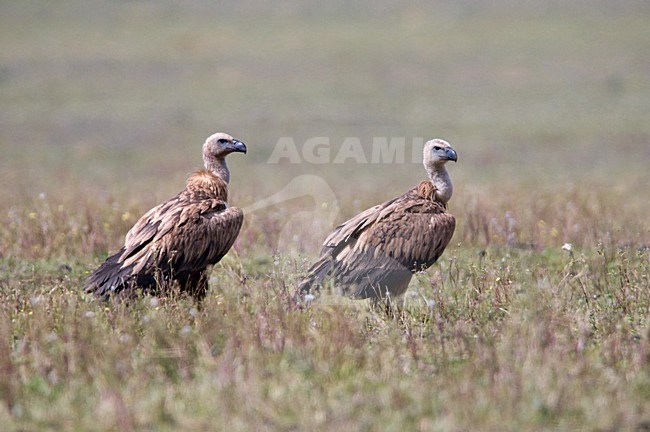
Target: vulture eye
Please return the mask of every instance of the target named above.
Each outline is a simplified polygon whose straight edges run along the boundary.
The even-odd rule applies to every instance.
[[[228,140],[226,139],[222,139],[224,138],[220,139],[219,138],[218,143],[223,144],[229,143],[228,142]]]
[[[439,146],[435,146],[432,148],[436,151],[440,151],[442,148]]]

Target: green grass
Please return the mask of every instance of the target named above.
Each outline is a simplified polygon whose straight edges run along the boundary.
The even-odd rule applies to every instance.
[[[90,1],[0,2],[0,381],[0,430],[646,430],[650,424],[650,203],[648,199],[650,148],[650,34],[647,29],[650,10],[644,2],[571,2],[522,5],[505,0],[482,5],[451,1],[403,6],[382,2],[268,5],[252,0],[232,6],[200,2]],[[456,233],[439,264],[413,278],[402,316],[394,320],[366,304],[325,296],[305,310],[294,309],[289,299],[326,235],[335,225],[367,207],[400,194],[425,176],[420,164],[268,164],[267,160],[280,137],[292,137],[299,147],[310,137],[328,137],[334,155],[346,137],[357,137],[368,152],[374,137],[444,137],[458,150],[460,161],[449,168],[456,188],[449,210],[458,218]],[[250,209],[303,174],[316,175],[323,182],[298,184],[297,196],[283,203],[247,212],[240,238],[230,254],[213,270],[209,295],[201,306],[186,298],[141,298],[128,305],[101,305],[82,293],[82,278],[120,245],[128,229],[148,208],[178,192],[187,174],[200,165],[200,145],[207,135],[222,129],[247,142],[250,154],[231,156],[231,204]]]
[[[503,425],[510,429],[631,429],[646,419],[650,392],[648,324],[648,251],[612,250],[540,253],[491,247],[480,261],[474,250],[452,248],[439,269],[417,277],[401,320],[393,320],[361,303],[325,300],[302,312],[291,309],[287,284],[294,286],[295,262],[286,259],[270,265],[265,276],[241,281],[241,270],[233,258],[220,265],[212,280],[214,288],[200,309],[190,299],[142,299],[129,306],[96,304],[78,292],[79,276],[44,263],[11,262],[3,272],[2,325],[3,423],[17,427],[64,428],[222,429],[354,428],[497,429]]]

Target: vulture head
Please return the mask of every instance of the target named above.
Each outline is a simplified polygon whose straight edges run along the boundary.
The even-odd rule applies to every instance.
[[[434,139],[427,142],[424,147],[423,156],[423,160],[425,167],[434,169],[443,166],[446,162],[451,161],[457,162],[457,154],[456,152],[449,143],[441,139]]]
[[[239,152],[246,153],[247,151],[246,145],[242,142],[225,133],[219,132],[207,138],[203,146],[203,151],[204,157],[209,156],[216,158],[222,158],[233,152]]]
[[[246,145],[242,142],[225,133],[219,132],[207,138],[203,146],[203,158],[206,169],[222,177],[227,182],[229,182],[229,172],[225,162],[225,157],[231,153],[236,152],[247,153]]]
[[[440,139],[434,139],[427,142],[424,147],[423,154],[423,162],[432,184],[435,189],[435,199],[445,204],[449,201],[453,192],[453,186],[445,166],[448,161],[457,161],[457,153],[448,142]]]

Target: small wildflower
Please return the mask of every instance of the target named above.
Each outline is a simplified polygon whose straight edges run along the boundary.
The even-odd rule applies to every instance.
[[[29,219],[33,219],[32,220],[36,219],[37,215],[37,213],[35,212],[29,212],[28,215]]]
[[[314,300],[315,299],[315,295],[311,294],[305,294],[304,299],[306,302],[310,302]]]
[[[88,318],[94,318],[95,316],[95,312],[91,311],[86,311],[84,314],[85,317]]]
[[[180,332],[182,334],[187,334],[191,332],[192,330],[190,326],[188,325],[184,325],[186,326],[183,326]]]
[[[436,303],[434,299],[428,299],[427,302],[427,306],[432,309],[434,308]]]
[[[565,243],[562,247],[561,249],[569,252],[572,251],[572,244],[570,243]]]
[[[193,317],[196,317],[198,314],[198,310],[196,308],[192,308],[189,310],[189,314]]]
[[[159,299],[156,297],[152,297],[150,300],[150,305],[153,307],[157,307],[159,304]]]
[[[125,222],[131,219],[131,213],[127,211],[123,213],[121,217],[121,220]]]
[[[128,334],[125,333],[120,335],[119,339],[121,343],[127,343],[131,341],[131,336]]]
[[[39,199],[42,200],[44,200],[46,198],[46,194],[43,192],[42,191],[39,195]]]

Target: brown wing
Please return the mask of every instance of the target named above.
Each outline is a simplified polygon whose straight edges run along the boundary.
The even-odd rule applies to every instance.
[[[380,220],[387,215],[387,211],[390,212],[391,206],[399,198],[395,198],[382,204],[377,205],[366,210],[357,215],[340,225],[325,239],[321,253],[325,253],[330,248],[336,248],[358,238],[361,233],[369,226]]]
[[[216,199],[203,199],[197,202],[180,193],[179,195],[151,210],[138,221],[126,236],[124,250],[119,259],[125,267],[132,266],[132,273],[139,273],[152,266],[163,271],[173,267],[174,272],[197,271],[217,262],[225,255],[235,241],[243,221],[243,212],[238,208],[230,207],[223,201]]]
[[[137,259],[142,256],[142,249],[149,246],[151,243],[159,240],[168,233],[183,220],[187,219],[187,212],[190,208],[191,200],[182,192],[169,200],[153,208],[143,215],[129,231],[126,235],[124,248],[119,258],[120,262],[128,261],[131,265]]]
[[[161,259],[171,260],[173,269],[178,272],[193,272],[203,270],[208,266],[219,262],[231,248],[237,238],[243,222],[243,211],[236,207],[225,207],[217,206],[213,211],[209,210],[201,213],[185,223],[172,230],[161,242],[162,248]]]
[[[227,194],[227,184],[221,179],[206,171],[199,171],[191,176],[185,189],[169,200],[155,207],[142,216],[126,235],[125,244],[118,252],[110,257],[88,277],[86,291],[104,297],[131,287],[149,288],[157,284],[159,276],[178,280],[184,288],[188,288],[198,293],[207,288],[206,267],[219,261],[227,252],[235,241],[243,221],[243,212],[237,208],[229,208],[225,201]]]
[[[398,201],[385,210],[385,215],[378,217],[372,224],[368,224],[358,235],[358,239],[347,243],[337,254],[336,259],[349,268],[407,269],[412,272],[426,269],[438,259],[451,239],[455,228],[455,218],[444,210],[439,204],[430,202],[408,202]]]
[[[319,260],[312,268],[309,275],[301,285],[300,289],[304,292],[313,284],[329,276],[339,285],[346,287],[347,293],[357,297],[368,297],[376,295],[371,292],[378,286],[384,286],[394,294],[399,294],[405,290],[412,273],[429,267],[438,259],[451,239],[455,228],[455,218],[447,212],[442,204],[420,197],[414,189],[397,198],[366,210],[338,227],[326,240]]]

